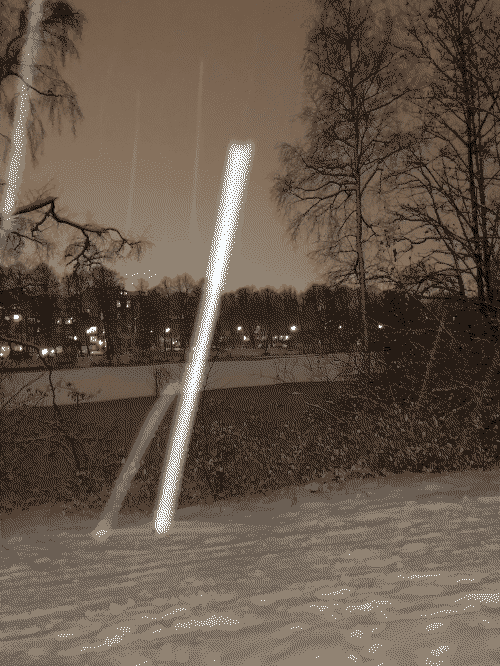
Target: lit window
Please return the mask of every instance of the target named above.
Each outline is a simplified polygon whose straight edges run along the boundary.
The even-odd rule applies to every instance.
[[[131,301],[129,300],[127,300],[126,307],[129,308],[130,308],[131,304]]]
[[[117,301],[117,307],[121,307],[121,305],[120,301]]]

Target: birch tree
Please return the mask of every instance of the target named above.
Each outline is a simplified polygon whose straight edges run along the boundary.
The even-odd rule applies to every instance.
[[[472,292],[477,299],[479,309],[488,325],[490,338],[493,342],[493,358],[483,380],[473,387],[473,408],[469,426],[463,433],[473,433],[472,423],[481,422],[486,398],[492,393],[493,383],[500,361],[498,310],[499,303],[498,278],[500,203],[498,192],[500,172],[499,134],[500,60],[500,17],[490,0],[432,0],[425,10],[417,11],[408,4],[405,52],[427,69],[426,80],[421,89],[414,89],[408,97],[419,123],[420,137],[404,151],[400,167],[391,174],[386,172],[381,180],[390,204],[388,222],[393,233],[399,223],[406,228],[392,240],[407,242],[406,251],[411,251],[415,244],[421,245],[420,256],[432,269],[435,276],[453,283],[462,300]]]
[[[364,356],[367,364],[368,334],[366,315],[366,293],[367,271],[365,263],[366,246],[377,237],[370,216],[367,196],[374,178],[413,138],[413,134],[404,130],[398,116],[397,101],[403,99],[411,88],[413,65],[410,58],[392,44],[393,20],[385,12],[385,17],[377,16],[370,3],[366,5],[356,0],[321,0],[321,17],[315,21],[307,37],[307,45],[303,63],[306,93],[310,103],[297,117],[309,125],[305,146],[281,144],[280,159],[285,169],[285,174],[274,176],[272,195],[280,211],[284,209],[291,218],[288,229],[295,242],[301,228],[305,226],[309,236],[316,229],[318,249],[311,255],[332,262],[336,267],[327,274],[331,285],[355,280],[360,287],[360,307]],[[299,209],[295,214],[290,212],[297,204]]]
[[[471,294],[477,295],[480,310],[497,336],[495,309],[498,305],[498,278],[500,203],[498,187],[500,174],[499,132],[500,60],[500,18],[491,8],[491,3],[474,0],[434,0],[422,13],[408,6],[406,40],[402,46],[414,61],[418,61],[427,72],[425,84],[411,91],[407,98],[420,135],[401,155],[400,167],[391,172],[387,170],[381,179],[381,187],[388,202],[386,244],[401,256],[415,253],[419,245],[415,278],[419,274],[434,285],[459,294],[462,299]]]

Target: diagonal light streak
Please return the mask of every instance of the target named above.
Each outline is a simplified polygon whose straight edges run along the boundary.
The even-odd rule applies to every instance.
[[[193,425],[196,417],[199,400],[200,389],[206,377],[208,355],[212,342],[215,325],[220,305],[220,297],[225,285],[227,271],[239,215],[242,205],[253,155],[253,143],[243,144],[232,143],[229,148],[216,227],[209,259],[201,306],[198,314],[194,332],[195,340],[192,346],[182,382],[182,392],[176,408],[173,425],[173,434],[167,450],[167,460],[159,490],[160,496],[155,521],[155,529],[158,535],[169,531],[180,492],[183,468]]]
[[[104,542],[115,525],[120,506],[137,471],[144,451],[151,442],[168,408],[180,392],[181,398],[177,405],[172,428],[173,435],[167,449],[167,457],[159,489],[159,500],[155,521],[156,534],[162,534],[169,531],[180,491],[183,469],[193,425],[196,419],[200,390],[206,378],[208,355],[220,306],[220,298],[225,285],[227,271],[239,215],[243,202],[254,151],[252,141],[245,144],[231,144],[229,148],[216,227],[209,259],[202,300],[193,334],[195,338],[181,383],[170,384],[166,387],[146,418],[103,513],[103,517],[92,533],[94,540]]]
[[[118,513],[132,481],[138,470],[144,453],[150,444],[167,411],[181,388],[180,383],[173,383],[166,386],[146,417],[137,439],[117,480],[105,508],[101,519],[92,534],[97,541],[104,542],[107,538],[111,530],[116,527]]]
[[[140,106],[140,94],[138,89],[136,92],[136,129],[134,143],[131,174],[129,196],[126,219],[125,232],[129,233],[132,222],[132,218],[133,198],[135,189],[137,154],[137,149],[139,130]]]
[[[12,218],[22,176],[25,166],[26,142],[26,124],[28,113],[30,90],[29,85],[32,85],[34,68],[40,44],[39,33],[39,26],[42,15],[41,6],[43,0],[34,0],[30,5],[28,13],[28,31],[27,38],[22,50],[20,73],[27,85],[18,77],[18,93],[13,125],[14,129],[12,139],[8,153],[6,185],[2,197],[1,207],[0,236],[5,240],[7,233],[12,227]]]

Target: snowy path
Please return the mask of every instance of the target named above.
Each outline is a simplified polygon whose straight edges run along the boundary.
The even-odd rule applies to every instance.
[[[47,528],[33,513],[32,534],[21,524],[3,540],[1,567],[0,661],[11,664],[133,666],[184,663],[196,665],[269,666],[283,664],[351,666],[357,664],[420,666],[448,665],[487,666],[500,662],[499,469],[486,473],[399,476],[386,479],[352,482],[342,490],[313,494],[305,486],[292,498],[283,494],[178,511],[172,533],[160,538],[152,536],[152,521],[122,526],[103,544],[96,544],[89,535],[98,517],[85,524],[67,523],[67,517]]]

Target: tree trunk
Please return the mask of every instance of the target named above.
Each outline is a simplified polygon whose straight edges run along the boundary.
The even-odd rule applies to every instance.
[[[358,258],[358,265],[360,289],[360,309],[362,328],[362,354],[361,371],[362,375],[370,374],[371,366],[369,355],[369,348],[368,331],[366,313],[366,281],[364,260],[362,244],[362,229],[361,196],[361,184],[358,170],[356,182],[356,207],[357,227],[356,242]]]
[[[442,332],[444,328],[445,317],[445,313],[443,313],[436,336],[426,368],[425,374],[421,389],[416,403],[413,410],[413,415],[416,416],[426,397],[430,376],[441,337]]]

